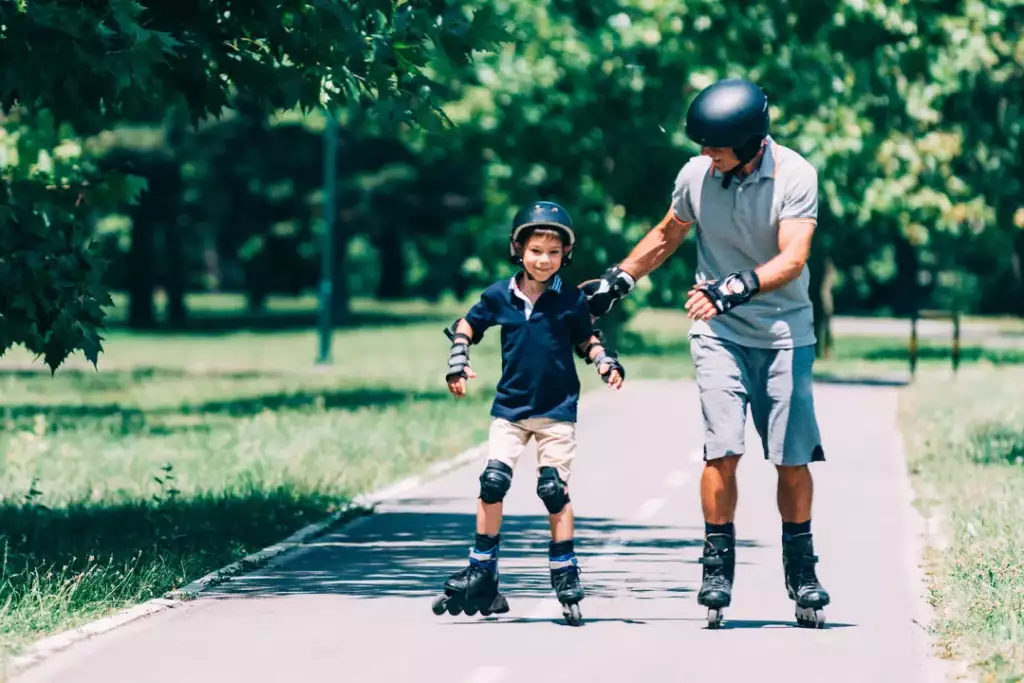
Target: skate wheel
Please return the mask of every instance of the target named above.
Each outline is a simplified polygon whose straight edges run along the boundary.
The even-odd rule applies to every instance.
[[[504,595],[498,594],[492,602],[488,610],[488,613],[483,616],[488,616],[491,614],[503,614],[509,612],[509,605]],[[481,611],[482,615],[483,611]]]
[[[563,605],[563,614],[568,624],[575,626],[579,626],[582,620],[581,613],[578,603],[573,603],[568,605]]]
[[[707,615],[707,625],[709,629],[715,629],[719,628],[723,619],[723,614],[722,610],[714,608],[709,608]]]
[[[435,598],[432,603],[432,610],[435,615],[439,616],[445,612],[447,606],[448,596],[442,594]]]
[[[472,617],[477,613],[477,608],[471,605],[467,605],[464,610],[466,615]]]
[[[484,617],[488,617],[492,614],[491,610],[487,608],[481,608],[480,611],[480,615]]]
[[[806,628],[824,628],[826,621],[825,613],[822,609],[804,608],[798,608],[796,612],[796,619],[799,626]]]

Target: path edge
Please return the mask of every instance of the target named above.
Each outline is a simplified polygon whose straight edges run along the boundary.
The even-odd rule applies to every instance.
[[[286,538],[207,574],[163,595],[73,628],[47,636],[31,644],[20,654],[7,660],[0,675],[0,681],[11,677],[80,642],[109,632],[146,617],[187,604],[205,590],[263,567],[272,560],[281,558],[284,554],[329,531],[341,529],[358,520],[374,513],[376,506],[383,501],[415,488],[477,460],[485,454],[486,442],[474,446],[452,457],[433,464],[420,474],[409,476],[375,491],[358,495],[341,508],[323,519],[305,526]]]
[[[910,472],[910,465],[903,433],[897,416],[894,440],[894,449],[900,463],[901,479],[900,483],[910,526],[906,557],[911,579],[914,611],[912,620],[917,629],[919,649],[925,658],[923,665],[924,680],[930,683],[977,683],[977,679],[970,671],[968,663],[960,659],[950,659],[938,656],[938,641],[930,629],[937,614],[927,598],[931,575],[928,556],[929,551],[939,551],[948,544],[938,511],[930,509],[926,512],[916,504],[924,498],[918,492]]]

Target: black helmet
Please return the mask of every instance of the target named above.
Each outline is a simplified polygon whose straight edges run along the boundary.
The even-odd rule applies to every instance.
[[[702,90],[688,107],[685,128],[687,136],[703,147],[724,147],[733,149],[742,165],[755,157],[769,131],[768,97],[759,86],[745,79],[732,78],[719,81]]]
[[[571,263],[575,237],[571,219],[567,211],[557,203],[546,201],[537,201],[525,206],[515,215],[509,241],[510,257],[513,263],[517,265],[522,265],[522,257],[515,247],[516,243],[522,241],[525,236],[523,232],[538,228],[546,228],[553,229],[562,234],[563,241],[566,245],[561,264],[565,267]]]

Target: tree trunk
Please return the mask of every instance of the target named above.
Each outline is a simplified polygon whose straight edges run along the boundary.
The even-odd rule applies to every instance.
[[[834,341],[831,324],[834,312],[833,289],[837,272],[833,261],[830,255],[825,255],[816,269],[820,274],[816,276],[812,270],[811,296],[814,309],[814,316],[815,334],[817,339],[816,350],[816,357],[825,359],[830,358],[834,349]]]
[[[917,312],[922,305],[921,288],[918,280],[919,272],[919,261],[915,247],[900,234],[895,241],[896,276],[892,284],[892,291],[891,298],[894,314],[898,316],[910,316]]]
[[[144,208],[149,191],[141,193],[140,204],[132,213],[131,245],[129,252],[129,285],[128,326],[132,329],[140,330],[153,329],[157,326],[153,299],[153,295],[156,284],[155,271],[155,232],[153,224]]]
[[[386,225],[376,240],[376,247],[379,253],[380,271],[380,278],[376,295],[378,299],[387,300],[393,300],[400,299],[406,296],[406,279],[407,267],[405,255],[403,248],[404,241],[398,231]]]
[[[350,223],[352,219],[350,211],[339,211],[335,226],[334,241],[334,256],[331,303],[331,326],[338,326],[347,324],[351,316],[351,305],[347,269],[347,252],[352,231]]]

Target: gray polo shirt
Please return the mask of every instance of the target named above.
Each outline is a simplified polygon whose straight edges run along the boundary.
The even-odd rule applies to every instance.
[[[672,196],[672,206],[679,220],[695,222],[697,246],[696,280],[718,279],[738,270],[755,268],[779,254],[778,237],[779,220],[789,218],[817,218],[818,200],[817,170],[798,153],[769,138],[759,169],[741,182],[734,178],[728,189],[722,189],[722,174],[713,168],[710,156],[691,157],[678,174]],[[694,321],[689,333],[719,337],[747,346],[766,348],[786,348],[815,344],[813,310],[808,290],[809,272],[806,265],[798,278],[775,291],[758,295],[746,303],[707,321]]]

